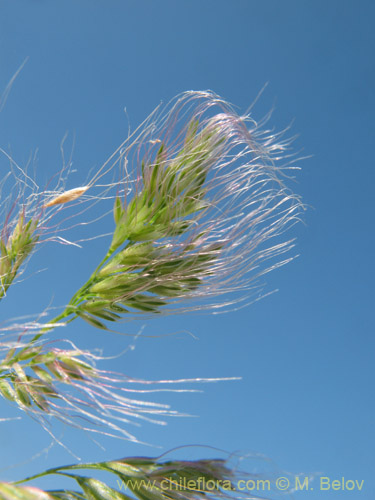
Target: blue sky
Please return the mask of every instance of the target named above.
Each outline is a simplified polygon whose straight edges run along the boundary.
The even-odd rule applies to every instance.
[[[166,337],[137,339],[135,350],[108,365],[127,374],[147,378],[242,376],[242,381],[206,386],[204,395],[171,395],[167,400],[181,411],[188,410],[200,418],[173,419],[166,428],[144,424],[138,436],[161,449],[108,440],[103,451],[77,433],[66,428],[63,440],[85,460],[100,460],[130,455],[155,455],[180,445],[205,445],[246,454],[261,454],[272,460],[276,470],[366,481],[362,492],[299,492],[295,498],[356,498],[366,500],[373,497],[374,400],[373,396],[374,308],[373,222],[375,69],[374,64],[374,5],[371,1],[215,0],[63,1],[19,0],[0,3],[0,89],[4,88],[24,60],[28,58],[0,115],[0,144],[23,166],[37,149],[36,176],[42,186],[61,168],[60,143],[66,132],[74,139],[73,160],[76,171],[70,176],[68,187],[80,185],[127,136],[128,120],[134,129],[158,104],[185,90],[213,90],[244,112],[267,82],[267,87],[252,111],[256,120],[274,108],[270,124],[278,131],[292,124],[290,135],[298,135],[293,146],[300,156],[309,156],[292,186],[308,206],[303,223],[293,228],[299,259],[267,276],[267,291],[280,290],[246,309],[224,315],[196,315],[159,319],[148,323],[143,333],[157,336],[185,329],[193,332],[199,341],[182,334]],[[45,245],[28,267],[29,279],[13,288],[13,296],[1,305],[3,318],[39,312],[51,302],[58,305],[69,298],[104,251],[106,241],[88,242],[83,249]],[[58,445],[31,461],[27,461],[50,444],[50,437],[26,416],[22,421],[2,423],[0,434],[0,478],[11,479],[74,460]],[[116,354],[132,342],[132,337],[96,332],[76,321],[69,334],[82,348],[94,348],[100,344],[108,355]],[[216,453],[196,448],[179,452],[181,457],[202,457]],[[247,466],[267,470],[271,465],[260,459],[248,461]],[[18,415],[5,401],[0,401],[1,416]],[[143,323],[122,324],[123,333],[136,333]],[[7,169],[7,162],[1,158],[1,169]]]

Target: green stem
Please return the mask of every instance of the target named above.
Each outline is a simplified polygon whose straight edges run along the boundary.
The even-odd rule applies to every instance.
[[[110,249],[91,275],[87,282],[74,294],[67,306],[64,312],[54,320],[52,320],[52,324],[62,319],[61,316],[66,317],[64,315],[65,311],[69,309],[69,307],[76,306],[82,296],[87,290],[87,289],[91,287],[96,278],[98,272],[105,263],[109,260],[113,253]]]
[[[24,483],[33,480],[47,476],[47,475],[56,474],[68,477],[74,479],[78,477],[73,474],[72,474],[61,472],[61,468],[52,468],[54,469],[49,469],[41,473],[13,482],[12,484],[16,486]]]
[[[32,339],[24,348],[20,350],[17,354],[12,360],[13,363],[18,361],[19,356],[25,351],[29,349],[33,344],[47,332],[53,329],[54,328],[53,326],[49,326],[42,329],[39,333],[35,335]],[[59,315],[49,322],[51,324],[58,323],[60,320],[65,318],[74,313],[66,309],[64,312]],[[75,315],[67,321],[66,320],[66,324],[71,322],[78,317]]]
[[[116,249],[111,246],[106,255],[95,269],[86,283],[74,294],[63,312],[51,320],[49,322],[49,326],[44,328],[32,338],[28,345],[19,351],[12,361],[16,362],[18,357],[33,344],[36,342],[47,332],[55,328],[51,326],[58,323],[62,320],[72,315],[74,315],[65,322],[69,323],[78,317],[74,312],[74,308],[77,306],[87,290],[92,286],[96,279],[99,271],[112,256]],[[19,265],[12,274],[12,280],[0,290],[0,300],[9,287],[15,276]]]
[[[74,312],[74,308],[79,302],[81,298],[87,290],[87,289],[91,287],[96,278],[98,272],[103,266],[110,258],[113,254],[115,250],[110,248],[105,256],[99,264],[91,275],[87,282],[74,294],[66,307],[63,312],[48,322],[51,324],[55,324],[75,313]],[[31,344],[35,343],[44,333],[53,329],[53,326],[50,326],[43,329],[32,339],[27,348],[29,348]],[[66,322],[69,323],[78,317],[75,315]]]

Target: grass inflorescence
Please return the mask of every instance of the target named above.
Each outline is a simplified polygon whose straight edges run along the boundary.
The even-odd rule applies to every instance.
[[[59,325],[66,325],[79,317],[94,327],[103,329],[123,319],[204,310],[217,312],[248,303],[263,274],[290,261],[293,239],[284,238],[284,234],[299,218],[303,207],[299,198],[286,187],[289,169],[295,168],[288,152],[289,142],[279,134],[263,131],[249,115],[239,116],[231,106],[212,92],[186,92],[164,106],[160,106],[124,142],[83,186],[66,190],[65,174],[72,164],[65,165],[58,178],[56,189],[39,191],[35,182],[2,150],[12,167],[23,175],[14,176],[21,187],[13,190],[0,207],[3,220],[0,229],[0,300],[4,298],[40,242],[59,241],[66,244],[71,242],[59,234],[60,226],[87,211],[84,207],[76,215],[61,216],[65,208],[88,202],[94,205],[109,199],[113,200],[113,224],[107,251],[87,280],[72,296],[58,315],[46,323],[25,324],[10,340],[1,332],[0,351],[5,354],[0,364],[0,395],[39,421],[49,433],[52,421],[58,420],[84,431],[139,441],[126,427],[143,420],[164,424],[164,417],[180,415],[166,404],[142,399],[144,394],[164,391],[164,384],[180,393],[190,389],[173,389],[173,384],[220,380],[208,379],[147,381],[97,369],[96,362],[102,358],[77,348],[68,340],[69,348],[56,347],[45,335]],[[181,500],[239,496],[231,481],[233,474],[223,461],[213,460],[161,462],[151,458],[140,458],[54,468],[16,483],[0,483],[0,500],[94,500]],[[27,481],[52,474],[71,478],[81,490],[47,491],[21,485]],[[108,472],[115,475],[129,491],[131,496],[94,478],[78,474],[83,469]],[[121,181],[98,185],[99,180],[118,169]],[[91,190],[100,185],[102,194],[90,197]],[[181,486],[181,479],[189,479],[194,486]],[[8,178],[8,174],[0,183],[0,192]],[[145,481],[152,481],[152,488],[145,487]],[[212,490],[205,486],[211,481],[215,485]]]

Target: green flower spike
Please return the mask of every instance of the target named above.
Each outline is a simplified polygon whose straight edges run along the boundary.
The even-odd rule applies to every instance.
[[[31,254],[39,238],[37,233],[38,219],[31,219],[26,222],[24,213],[22,211],[19,215],[18,221],[9,237],[0,238],[0,299],[5,296],[10,286],[13,282],[21,266],[29,255]]]
[[[213,94],[192,92],[184,94],[168,105],[160,116],[152,115],[148,124],[130,146],[121,151],[119,161],[132,165],[137,174],[135,180],[125,179],[132,187],[132,199],[116,197],[113,211],[115,227],[109,250],[89,279],[74,295],[63,312],[51,322],[70,321],[78,317],[99,328],[106,328],[105,321],[115,322],[124,316],[133,317],[138,313],[168,313],[191,310],[224,308],[249,298],[249,293],[260,276],[289,260],[279,262],[277,258],[292,247],[292,241],[275,241],[297,220],[302,207],[298,198],[288,191],[281,180],[285,166],[276,166],[281,160],[280,152],[286,149],[285,142],[277,142],[278,136],[265,136],[248,116],[240,117],[225,103]],[[230,299],[217,299],[239,291]],[[190,308],[182,305],[190,299]]]
[[[0,483],[0,500],[12,500],[16,498],[22,500],[135,500],[195,500],[245,497],[244,493],[237,489],[235,485],[236,474],[228,467],[226,461],[218,459],[212,459],[192,461],[183,461],[175,460],[160,462],[156,459],[143,457],[145,458],[128,458],[108,462],[81,464],[51,469],[37,475],[12,484]],[[75,481],[80,490],[55,490],[43,491],[35,488],[27,488],[18,485],[28,481],[50,475],[63,476]],[[85,476],[77,473],[84,470],[107,472],[112,479],[111,486],[104,481]],[[117,487],[112,487],[114,476]]]

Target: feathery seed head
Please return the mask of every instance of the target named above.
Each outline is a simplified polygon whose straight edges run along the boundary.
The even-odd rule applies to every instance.
[[[38,231],[38,219],[31,218],[26,222],[24,211],[21,211],[16,224],[10,234],[3,230],[3,235],[0,240],[0,281],[1,285],[0,292],[0,299],[5,295],[8,289],[14,280],[20,268],[23,263],[33,250],[39,238]]]
[[[187,388],[175,389],[174,384],[206,381],[210,382],[224,379],[167,380],[157,381],[139,380],[111,372],[99,370],[95,365],[95,361],[100,358],[78,349],[63,349],[51,348],[48,344],[30,347],[26,344],[24,349],[19,342],[16,348],[0,365],[0,396],[18,405],[19,408],[39,420],[43,427],[48,426],[51,418],[55,418],[71,426],[81,428],[87,431],[137,442],[136,437],[127,430],[128,425],[139,425],[139,422],[144,421],[165,425],[165,417],[181,415],[165,404],[146,400],[140,395],[136,400],[131,394],[155,393],[167,391],[172,392],[195,392]]]
[[[211,459],[190,461],[172,460],[162,462],[158,459],[146,457],[131,457],[118,460],[95,463],[82,463],[50,469],[42,473],[13,484],[0,482],[0,500],[12,500],[16,498],[20,500],[69,500],[74,499],[107,500],[117,500],[134,498],[138,500],[198,500],[223,498],[224,499],[249,498],[239,485],[246,482],[247,476],[259,478],[259,476],[241,475],[229,467],[227,461],[219,459]],[[66,476],[75,481],[80,490],[62,490],[44,491],[36,488],[19,486],[19,484],[32,479],[50,475],[61,475]],[[83,474],[84,470],[91,471],[101,471],[116,477],[117,488],[101,480]],[[127,491],[126,496],[122,491]],[[253,499],[258,498],[252,495]]]
[[[287,262],[292,259],[278,260],[280,256],[292,248],[294,240],[282,241],[282,234],[298,220],[303,207],[298,197],[288,190],[284,184],[285,171],[291,166],[283,164],[283,154],[289,144],[280,135],[263,133],[250,117],[237,115],[230,106],[212,92],[187,92],[173,101],[163,110],[152,115],[143,130],[130,146],[121,151],[120,160],[126,165],[132,165],[136,172],[132,199],[116,197],[114,208],[115,229],[110,249],[103,264],[70,304],[78,315],[97,326],[104,327],[100,319],[116,321],[122,312],[173,312],[207,308],[216,310],[246,299],[248,293],[263,274]],[[187,299],[200,299],[188,308],[179,303]],[[217,299],[234,292],[242,292],[228,299]],[[174,306],[169,309],[164,307],[168,302]]]

